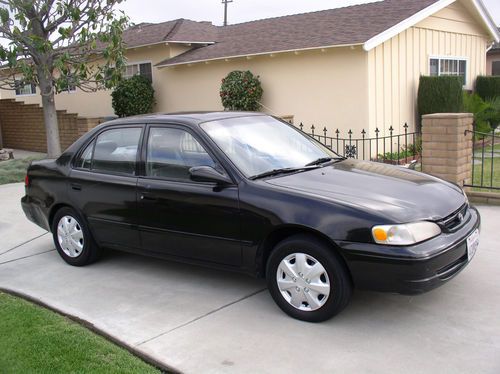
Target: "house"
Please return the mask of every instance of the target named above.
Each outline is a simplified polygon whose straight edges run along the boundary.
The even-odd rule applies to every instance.
[[[222,110],[219,94],[221,80],[232,70],[248,70],[260,76],[264,90],[262,110],[269,113],[293,116],[295,122],[327,126],[331,133],[336,129],[360,133],[363,128],[371,135],[377,127],[384,132],[391,126],[398,132],[406,122],[412,127],[417,121],[416,98],[419,75],[457,75],[463,78],[465,88],[472,88],[476,77],[486,73],[486,52],[493,42],[499,42],[499,33],[481,0],[387,0],[330,10],[266,19],[222,27],[183,19],[156,24],[145,23],[134,26],[125,32],[128,64],[125,75],[141,74],[150,78],[156,91],[157,111]],[[85,93],[76,90],[56,95],[56,107],[85,116],[108,116],[113,114],[109,91]],[[27,103],[41,103],[35,87],[27,86],[14,91],[1,91],[1,98],[14,97]]]
[[[489,75],[500,76],[500,43],[496,43],[491,46],[487,53],[487,75]]]

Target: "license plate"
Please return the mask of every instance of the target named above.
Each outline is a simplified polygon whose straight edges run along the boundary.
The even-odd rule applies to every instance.
[[[467,249],[468,261],[470,261],[474,255],[478,247],[479,243],[479,229],[476,229],[467,239]]]

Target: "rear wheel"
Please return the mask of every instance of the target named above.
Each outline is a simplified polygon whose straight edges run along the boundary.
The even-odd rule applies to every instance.
[[[56,248],[61,257],[69,264],[75,266],[83,266],[91,263],[97,260],[101,253],[100,248],[96,245],[84,220],[76,211],[68,207],[64,207],[57,211],[53,219],[52,228],[53,237]]]
[[[344,265],[331,248],[312,236],[302,234],[293,236],[279,243],[272,252],[268,261],[266,270],[268,287],[273,298],[280,308],[292,317],[309,322],[319,322],[324,321],[334,316],[346,307],[352,294],[352,286],[348,272]]]

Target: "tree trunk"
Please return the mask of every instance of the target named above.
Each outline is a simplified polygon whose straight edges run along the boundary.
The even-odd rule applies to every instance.
[[[43,72],[39,70],[38,74],[39,84],[42,98],[42,102],[47,142],[47,158],[57,158],[61,153],[57,113],[55,103],[55,95],[51,80],[44,76]]]

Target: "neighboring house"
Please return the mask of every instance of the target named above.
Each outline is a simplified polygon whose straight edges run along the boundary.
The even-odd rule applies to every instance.
[[[495,43],[488,52],[487,55],[487,75],[489,75],[500,76],[500,43]]]
[[[358,134],[364,128],[372,135],[376,127],[386,131],[392,125],[398,133],[406,121],[411,127],[417,122],[416,97],[419,75],[458,75],[464,77],[464,88],[472,88],[477,75],[486,74],[486,52],[493,42],[499,40],[498,31],[481,0],[386,0],[362,5],[255,21],[223,27],[183,19],[159,24],[140,24],[126,31],[124,38],[128,46],[126,55],[130,64],[126,75],[141,74],[151,78],[156,91],[157,111],[222,110],[219,94],[221,80],[232,70],[250,70],[260,77],[264,90],[263,111],[279,115],[291,115],[296,122],[328,127],[331,134],[337,128],[344,132],[351,127]],[[107,116],[113,114],[109,92],[84,93],[77,91],[57,95],[56,107],[87,116]],[[40,103],[40,97],[30,85],[19,89],[17,93],[2,91],[1,98],[14,97],[28,103]]]

